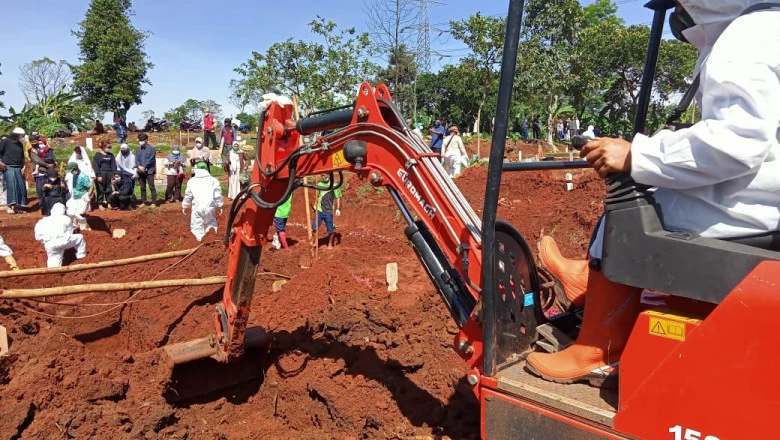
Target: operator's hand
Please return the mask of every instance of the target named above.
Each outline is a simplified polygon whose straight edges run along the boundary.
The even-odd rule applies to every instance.
[[[601,177],[606,178],[609,174],[621,172],[629,172],[631,169],[631,143],[622,139],[606,138],[598,138],[587,143],[582,149],[580,153],[580,158],[586,158],[588,164],[596,170]]]
[[[335,214],[338,218],[341,214],[341,213],[340,209],[336,209]]]
[[[104,181],[103,180],[103,178],[101,177],[97,177],[97,181],[100,182]]]
[[[7,168],[6,164],[2,162],[0,162],[0,170],[5,171]]]

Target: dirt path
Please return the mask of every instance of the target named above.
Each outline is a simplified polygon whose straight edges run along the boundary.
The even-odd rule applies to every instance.
[[[0,360],[0,402],[4,409],[0,422],[0,438],[188,438],[192,439],[319,438],[479,438],[479,407],[464,377],[464,365],[450,347],[457,330],[403,235],[404,225],[387,194],[380,194],[352,177],[345,192],[343,216],[336,220],[342,242],[331,252],[323,248],[313,268],[300,269],[308,254],[302,194],[297,194],[288,234],[294,243],[289,252],[264,249],[260,270],[293,277],[277,294],[271,290],[275,276],[258,276],[250,324],[261,325],[275,338],[271,348],[228,367],[205,361],[172,369],[155,348],[205,335],[213,330],[213,311],[221,296],[220,288],[202,287],[84,295],[51,300],[72,305],[0,301],[0,323],[9,329],[12,355]],[[601,210],[604,185],[592,175],[575,174],[577,190],[565,193],[561,174],[524,173],[505,176],[499,217],[511,221],[533,244],[543,229],[557,238],[567,256],[583,257],[589,233]],[[87,232],[88,262],[197,247],[178,205],[166,205],[154,210],[140,209],[131,213],[101,212],[91,218],[94,231]],[[0,287],[40,287],[66,284],[197,277],[224,275],[227,258],[220,236],[210,235],[194,255],[169,270],[178,259],[101,270],[0,280]],[[21,267],[42,267],[45,263],[44,251],[31,237],[38,215],[0,216],[0,233],[14,250]],[[474,167],[456,181],[473,205],[481,209],[486,168]],[[190,393],[241,375],[245,370],[260,373],[258,379],[190,400],[181,400]],[[398,262],[400,275],[399,290],[389,294],[384,281],[385,263]],[[125,238],[113,241],[109,231],[114,228],[128,229]]]

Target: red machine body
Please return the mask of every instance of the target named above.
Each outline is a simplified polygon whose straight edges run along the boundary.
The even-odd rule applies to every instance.
[[[775,437],[775,428],[767,421],[780,410],[780,380],[774,370],[780,340],[774,326],[780,303],[776,285],[780,276],[780,262],[763,262],[719,305],[707,306],[669,297],[666,309],[649,309],[640,314],[622,359],[619,390],[602,390],[582,384],[556,385],[538,379],[523,371],[523,353],[504,365],[495,376],[484,376],[482,367],[483,327],[480,310],[481,263],[480,220],[442,169],[437,157],[409,131],[394,109],[387,87],[362,84],[350,120],[344,120],[341,128],[301,147],[300,138],[307,130],[292,118],[293,106],[269,105],[259,132],[257,159],[249,191],[270,206],[285,199],[293,182],[305,176],[349,170],[377,186],[395,189],[430,232],[447,262],[458,270],[474,303],[453,345],[470,368],[468,379],[482,405],[482,437],[523,439],[628,438],[684,440],[724,440]],[[221,357],[228,360],[241,355],[260,251],[272,222],[274,210],[249,202],[233,223],[228,245],[230,252],[227,283],[216,320]],[[472,263],[464,267],[458,264],[465,258]]]

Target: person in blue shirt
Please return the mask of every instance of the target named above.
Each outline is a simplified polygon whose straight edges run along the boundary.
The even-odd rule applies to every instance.
[[[115,119],[113,126],[116,136],[117,143],[122,144],[126,142],[127,134],[127,128],[125,124],[123,119],[120,117]]]
[[[430,149],[435,153],[441,156],[442,145],[443,139],[447,134],[445,129],[440,119],[436,119],[434,127],[429,130],[431,136],[431,140]]]
[[[149,186],[151,193],[151,205],[156,207],[157,199],[157,194],[154,181],[156,162],[156,152],[155,148],[148,144],[148,136],[145,132],[138,135],[139,145],[135,153],[136,163],[136,171],[138,175],[138,180],[140,187],[141,202],[147,205],[146,187]]]

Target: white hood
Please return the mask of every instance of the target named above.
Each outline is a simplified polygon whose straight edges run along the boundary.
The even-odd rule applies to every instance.
[[[56,203],[51,207],[50,211],[50,215],[55,216],[64,216],[66,212],[66,210],[65,206],[61,203]]]
[[[690,43],[702,52],[708,52],[711,47],[726,27],[748,8],[754,5],[767,2],[767,0],[678,0],[697,25],[682,32]]]

